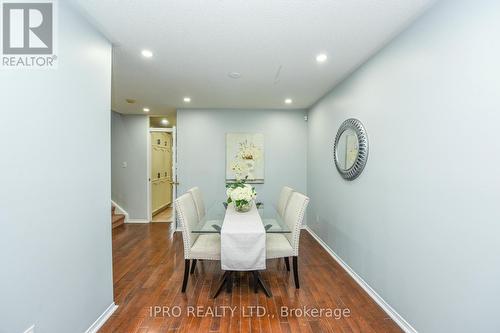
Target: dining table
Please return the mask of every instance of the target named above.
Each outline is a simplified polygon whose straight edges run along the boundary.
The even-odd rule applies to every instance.
[[[228,293],[232,292],[233,277],[237,272],[246,271],[252,273],[254,290],[256,294],[260,286],[268,298],[272,296],[270,289],[260,275],[260,271],[265,269],[266,239],[266,234],[271,233],[287,234],[292,232],[286,224],[273,203],[263,202],[252,202],[250,212],[238,212],[233,203],[228,204],[222,200],[208,206],[205,215],[192,229],[193,234],[221,234],[221,268],[224,272],[212,298],[216,298],[225,286]]]

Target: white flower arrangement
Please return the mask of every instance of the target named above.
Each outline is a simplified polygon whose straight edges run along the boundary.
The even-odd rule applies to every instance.
[[[229,196],[233,202],[242,201],[250,202],[252,200],[256,198],[256,193],[252,186],[246,184],[242,187],[237,187],[233,189],[228,189],[229,195]]]
[[[251,207],[250,205],[251,201],[255,199],[257,195],[255,188],[248,184],[244,184],[244,180],[238,182],[226,185],[226,193],[228,198],[227,201],[228,204],[234,202],[235,206],[238,211],[248,211]]]

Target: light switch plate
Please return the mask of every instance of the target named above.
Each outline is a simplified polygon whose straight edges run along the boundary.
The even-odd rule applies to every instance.
[[[122,162],[122,168],[127,168],[128,165],[127,162]]]

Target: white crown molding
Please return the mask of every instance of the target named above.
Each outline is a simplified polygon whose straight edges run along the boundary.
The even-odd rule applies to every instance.
[[[309,233],[331,256],[351,277],[355,280],[358,285],[362,287],[365,291],[395,322],[404,332],[409,333],[418,333],[418,331],[413,327],[393,308],[364,280],[346,263],[318,236],[307,226],[303,228],[309,232]]]
[[[109,306],[85,332],[86,333],[97,333],[98,331],[116,310],[118,308],[118,304],[117,306],[114,302],[109,305]]]

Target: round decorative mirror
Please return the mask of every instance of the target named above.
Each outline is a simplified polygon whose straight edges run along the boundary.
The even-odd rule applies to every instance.
[[[343,122],[338,131],[335,139],[334,148],[334,158],[337,169],[344,179],[353,180],[360,175],[366,163],[368,155],[368,138],[365,130],[361,122],[357,119],[351,118]]]

